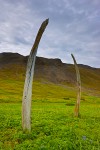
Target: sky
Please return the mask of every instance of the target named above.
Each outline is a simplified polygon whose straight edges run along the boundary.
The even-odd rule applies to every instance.
[[[43,35],[39,45],[38,50],[37,56],[49,58],[59,58],[65,63],[73,63],[72,56],[71,58],[71,53],[73,53],[76,59],[77,63],[82,64],[88,65],[93,67],[100,68],[100,0],[0,0],[0,53],[5,52],[16,52],[21,54],[25,56],[29,55],[31,48],[33,44],[39,28],[41,24],[45,19],[49,18],[49,23]]]

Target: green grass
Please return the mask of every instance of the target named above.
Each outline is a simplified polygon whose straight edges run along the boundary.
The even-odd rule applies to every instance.
[[[87,104],[83,103],[80,109],[81,116],[78,118],[73,117],[73,112],[74,106],[70,106],[65,103],[66,102],[61,103],[37,102],[33,102],[32,105],[32,131],[30,134],[26,134],[22,132],[21,123],[21,103],[13,104],[15,103],[2,103],[0,106],[0,149],[5,150],[13,150],[11,149],[18,150],[68,150],[89,150],[93,149],[98,150],[100,149],[100,133],[99,135],[100,127],[100,105]]]
[[[74,114],[74,107],[76,99],[77,91],[74,87],[69,87],[60,85],[56,85],[44,82],[35,81],[33,84],[32,113],[31,118],[32,116],[32,130],[30,134],[23,133],[22,129],[21,120],[21,104],[22,96],[24,81],[22,80],[17,80],[9,79],[5,80],[1,79],[0,82],[0,150],[99,150],[100,148],[100,98],[92,95],[85,92],[82,93],[82,97],[80,111],[80,117],[75,119]]]

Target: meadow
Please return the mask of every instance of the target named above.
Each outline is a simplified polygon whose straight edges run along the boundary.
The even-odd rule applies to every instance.
[[[35,81],[33,84],[32,108],[32,114],[31,116],[32,120],[31,125],[32,123],[32,128],[31,133],[23,133],[22,129],[21,120],[21,111],[23,87],[24,81],[22,80],[5,79],[1,79],[0,82],[0,150],[99,150],[100,148],[100,98],[89,93],[85,91],[82,92],[82,97],[80,111],[80,117],[78,118],[74,117],[74,110],[77,92],[77,88],[69,86],[56,85],[46,82]]]

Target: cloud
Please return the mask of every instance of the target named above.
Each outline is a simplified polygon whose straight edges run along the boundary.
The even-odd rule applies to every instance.
[[[72,53],[75,55],[78,63],[86,64],[92,66],[96,67],[100,67],[100,60],[99,62],[100,54],[100,0],[86,0],[82,1],[78,0],[61,0],[63,1],[57,0],[29,0],[31,1],[25,0],[0,0],[0,30],[1,28],[0,35],[0,52],[10,51],[19,53],[24,55],[28,55],[35,39],[38,30],[43,20],[49,17],[50,21],[40,43],[38,51],[38,56],[53,58],[56,57],[60,58],[64,62],[69,63],[73,63],[72,59],[70,55]]]

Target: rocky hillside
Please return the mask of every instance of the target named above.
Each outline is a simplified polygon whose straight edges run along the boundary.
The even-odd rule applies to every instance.
[[[76,77],[74,65],[70,64],[66,64],[64,63],[59,59],[51,59],[39,57],[37,57],[36,62],[35,71],[34,80],[39,80],[47,82],[52,82],[56,84],[60,84],[69,85],[71,86],[76,84]],[[0,53],[0,74],[1,78],[9,78],[22,79],[24,80],[25,78],[26,67],[28,56],[23,56],[17,53]],[[80,75],[81,73],[82,86],[85,88],[97,90],[99,91],[100,89],[100,68],[92,68],[92,67],[80,64],[79,63]]]

